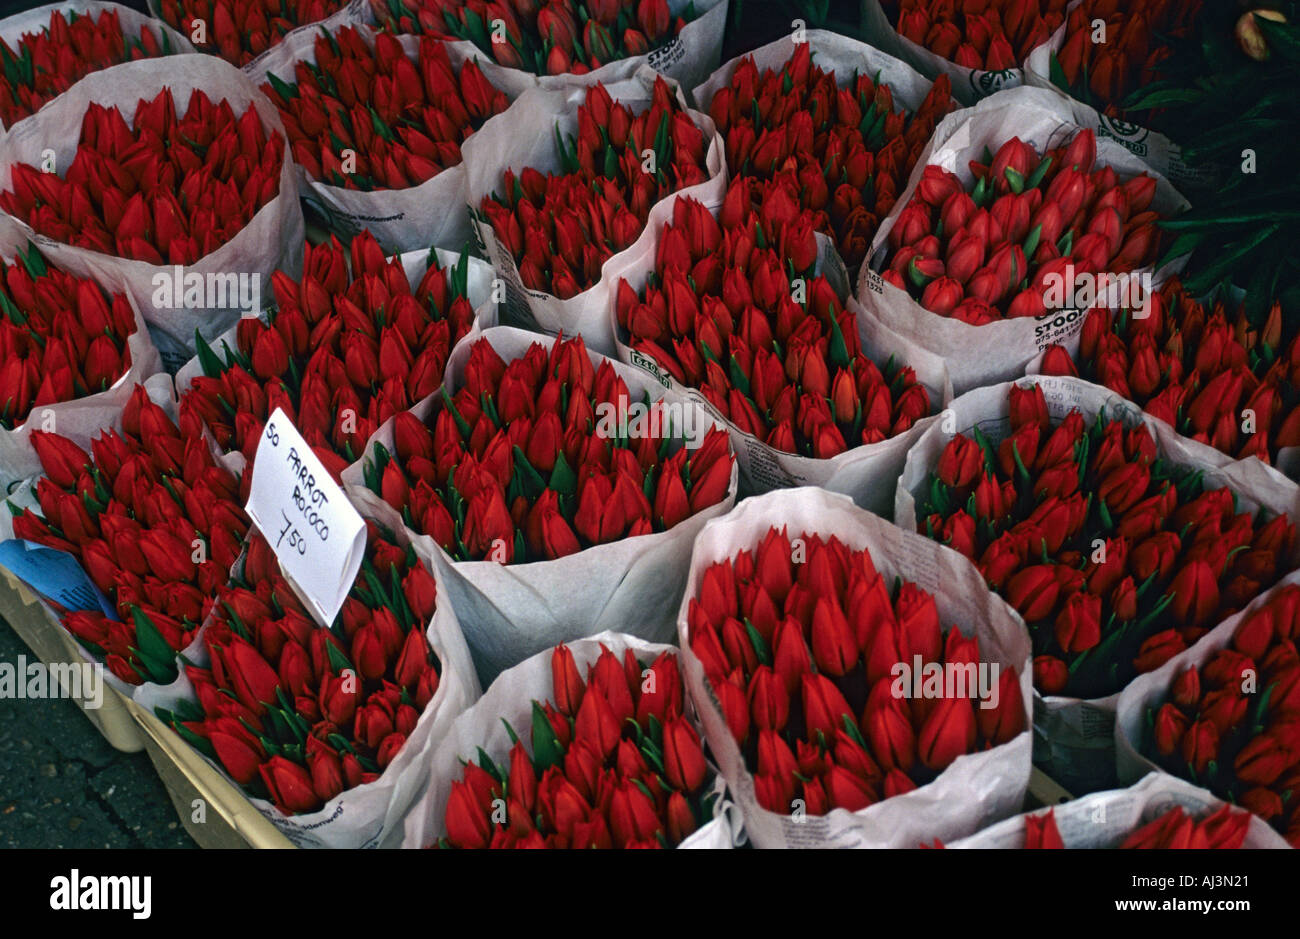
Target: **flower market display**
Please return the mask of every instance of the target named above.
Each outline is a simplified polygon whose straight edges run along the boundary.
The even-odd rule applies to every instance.
[[[736,742],[746,752],[760,806],[782,814],[797,796],[809,815],[822,815],[838,807],[854,812],[927,784],[963,754],[1008,743],[1025,729],[1025,709],[1014,667],[1000,674],[997,706],[983,710],[970,694],[908,700],[899,694],[895,664],[916,658],[941,668],[982,662],[978,638],[949,627],[945,636],[934,597],[910,581],[887,583],[866,550],[852,551],[841,540],[802,533],[794,538],[807,549],[807,561],[794,568],[791,536],[772,528],[754,549],[704,569],[698,596],[689,599],[690,642]]]
[[[717,218],[692,198],[675,202],[673,220],[662,228],[654,266],[640,295],[621,279],[615,304],[620,326],[628,334],[631,348],[650,357],[677,381],[699,389],[708,402],[733,425],[778,450],[823,459],[900,434],[931,412],[932,402],[912,369],[899,362],[876,363],[863,354],[854,313],[846,308],[824,276],[812,274],[818,253],[812,211],[798,207],[796,183],[763,187],[740,176],[732,182]],[[804,301],[795,302],[791,276],[803,283]]]
[[[68,632],[101,656],[112,675],[129,684],[171,681],[176,673],[175,654],[186,648],[211,611],[215,597],[240,553],[250,524],[238,499],[239,477],[217,462],[202,437],[184,437],[166,411],[138,384],[120,415],[120,429],[111,428],[93,442],[90,454],[61,435],[38,431],[31,435],[44,471],[35,489],[39,509],[19,510],[12,521],[14,536],[71,553],[111,605],[103,610],[71,610],[63,620]]]
[[[46,263],[32,245],[9,261],[0,260],[0,305],[6,316],[0,323],[0,354],[5,362],[0,377],[4,404],[0,412],[0,426],[11,431],[24,425],[33,409],[106,392],[132,369],[131,339],[142,328],[134,311],[122,293],[110,294],[92,280],[72,276]]]
[[[895,109],[895,92],[886,81],[878,84],[870,73],[853,72],[842,76],[813,64],[812,42],[796,44],[792,55],[782,68],[759,71],[753,59],[747,57],[735,68],[728,85],[718,89],[706,106],[725,142],[728,164],[734,175],[761,179],[768,188],[796,183],[800,204],[816,214],[816,229],[833,237],[842,261],[852,270],[860,266],[878,220],[887,216],[937,122],[953,108],[948,77],[937,78],[914,114]]]
[[[452,676],[438,654],[448,640],[448,620],[439,616],[440,586],[409,546],[401,547],[372,523],[367,528],[365,558],[335,623],[327,627],[315,622],[280,575],[270,544],[259,535],[251,536],[239,572],[220,588],[200,639],[211,663],[207,669],[186,664],[184,677],[193,694],[161,714],[182,738],[213,759],[253,797],[269,801],[281,815],[311,815],[354,790],[372,801],[386,774],[406,769],[412,748],[425,752],[436,726],[465,704],[464,676]]]
[[[17,667],[1,658],[0,843],[25,844],[27,818],[73,811],[65,786],[88,786],[106,814],[120,774],[155,769],[174,836],[208,847],[414,848],[434,864],[463,850],[904,848],[937,865],[962,850],[1300,848],[1300,280],[1293,250],[1300,195],[1286,150],[1299,124],[1300,1],[1040,0],[65,0],[0,18],[0,615],[30,652]],[[110,747],[89,750],[36,707],[74,699]],[[10,769],[35,740],[60,749],[51,773]],[[77,847],[83,820],[51,829]]]
[[[436,544],[460,560],[492,559],[504,564],[560,558],[589,547],[670,529],[691,515],[722,500],[730,486],[733,459],[725,432],[712,427],[694,449],[671,448],[673,428],[666,404],[637,402],[609,359],[594,368],[581,339],[530,344],[523,356],[506,361],[485,337],[470,345],[463,385],[442,400],[431,428],[408,412],[393,418],[394,451],[379,448],[367,482],[413,531],[430,536]],[[628,415],[633,404],[643,407],[646,430],[634,434],[632,423],[616,425],[613,415]]]

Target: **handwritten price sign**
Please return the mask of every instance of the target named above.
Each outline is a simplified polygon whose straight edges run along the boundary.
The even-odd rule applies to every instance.
[[[247,511],[274,551],[286,575],[323,624],[329,625],[337,614],[355,579],[365,548],[365,523],[285,414],[278,408],[267,421],[257,450]]]

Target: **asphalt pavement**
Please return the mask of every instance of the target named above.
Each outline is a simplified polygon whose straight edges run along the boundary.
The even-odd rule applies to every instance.
[[[165,789],[144,752],[125,754],[112,748],[71,699],[31,699],[0,698],[0,848],[192,848],[197,847],[179,821]],[[32,654],[4,620],[0,620],[0,661],[17,664],[20,654],[32,661]]]

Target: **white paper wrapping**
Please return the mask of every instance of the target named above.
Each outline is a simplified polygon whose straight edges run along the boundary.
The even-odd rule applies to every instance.
[[[1028,724],[1031,687],[1029,638],[1024,626],[1007,605],[986,589],[973,565],[933,542],[902,530],[855,506],[848,498],[811,487],[749,498],[728,515],[708,523],[697,539],[677,624],[684,680],[700,714],[708,743],[740,811],[750,840],[759,848],[915,847],[936,837],[945,840],[960,838],[1019,810],[1029,781],[1031,741],[1028,729],[1007,744],[960,757],[932,782],[913,791],[877,803],[855,813],[836,808],[823,817],[779,815],[758,805],[753,780],[697,658],[691,650],[687,610],[707,566],[756,546],[772,527],[786,528],[792,538],[802,532],[839,537],[851,550],[868,549],[876,566],[888,581],[899,575],[934,595],[943,624],[978,636],[982,660],[1017,669]]]
[[[480,746],[498,766],[509,766],[509,753],[513,745],[503,723],[508,721],[531,752],[530,734],[532,701],[554,701],[550,647],[537,653],[499,675],[476,705],[465,711],[453,724],[450,731],[432,754],[428,785],[406,817],[402,848],[423,848],[432,846],[446,834],[444,818],[452,783],[462,778],[462,761],[476,762]],[[596,662],[604,646],[621,659],[627,649],[647,665],[662,652],[674,650],[672,646],[648,642],[633,635],[608,631],[566,643],[584,680],[587,668]],[[720,776],[715,779],[719,796],[714,806],[715,815],[680,844],[680,848],[726,849],[745,843],[739,815],[722,792],[723,782]],[[685,697],[686,714],[694,719],[690,697]]]
[[[1119,690],[1103,698],[1088,699],[1034,694],[1035,761],[1051,777],[1073,792],[1092,791],[1113,781],[1115,766],[1115,716],[1120,697]],[[1023,387],[1039,384],[1054,422],[1077,408],[1088,422],[1102,412],[1131,426],[1144,423],[1155,439],[1162,458],[1181,464],[1186,453],[1168,427],[1148,417],[1132,403],[1103,387],[1072,377],[1029,376],[1015,383]],[[951,437],[941,421],[928,428],[908,456],[897,488],[894,521],[907,531],[918,531],[917,504],[923,500],[927,479]],[[953,417],[948,426],[956,433],[967,433],[975,426],[995,445],[1010,434],[1009,393],[1012,382],[975,390],[955,399],[949,407]],[[1205,467],[1204,478],[1207,490],[1227,486],[1239,496],[1239,512],[1265,508],[1271,513],[1284,513],[1296,520],[1300,506],[1293,491],[1271,486],[1259,487],[1257,478],[1235,465]],[[960,556],[955,550],[942,548],[954,556]]]
[[[129,122],[140,99],[153,99],[164,87],[172,89],[178,115],[183,115],[192,91],[199,88],[215,102],[227,99],[238,116],[251,105],[256,109],[266,131],[285,135],[277,111],[241,71],[212,56],[192,54],[126,63],[88,76],[34,115],[15,124],[0,141],[0,189],[10,189],[13,163],[40,165],[44,150],[54,150],[57,167],[67,168],[75,154],[84,114],[90,103],[120,108]],[[154,273],[172,274],[175,267],[116,257],[89,249],[71,246],[34,232],[29,225],[4,214],[53,263],[79,276],[122,281],[149,325],[166,367],[175,369],[194,354],[194,330],[211,339],[236,321],[241,312],[234,303],[226,308],[190,308],[154,305]],[[270,293],[270,273],[281,267],[295,273],[301,258],[304,230],[293,163],[286,143],[277,196],[261,208],[235,237],[185,269],[185,274],[239,273],[259,278],[263,294]]]
[[[887,236],[912,197],[926,164],[936,164],[955,174],[968,188],[974,184],[968,162],[979,161],[986,145],[993,153],[1008,140],[1017,136],[1039,153],[1067,143],[1081,127],[1072,102],[1055,91],[1023,87],[996,94],[972,108],[951,114],[942,121],[917,163],[907,187],[888,217],[882,222],[858,276],[857,297],[869,313],[899,333],[945,358],[957,394],[1022,375],[1027,365],[1049,345],[1061,344],[1074,355],[1085,316],[1081,310],[1054,310],[1039,317],[1007,319],[978,327],[927,311],[905,291],[883,281],[879,273],[890,257]],[[1097,166],[1112,166],[1122,179],[1145,172],[1156,177],[1158,187],[1150,209],[1169,217],[1188,209],[1189,203],[1161,176],[1113,140],[1097,140]],[[1151,273],[1153,288],[1181,270],[1186,259],[1181,257],[1155,272],[1145,269],[1134,274]]]
[[[620,630],[652,642],[670,641],[689,559],[690,545],[705,522],[730,510],[736,498],[737,478],[734,466],[727,494],[722,501],[695,514],[668,530],[598,545],[558,559],[505,565],[490,561],[455,561],[428,535],[411,535],[417,552],[441,569],[484,685],[489,685],[499,673],[548,648],[608,630]],[[394,443],[392,419],[381,426],[367,445],[366,456],[343,473],[346,493],[364,513],[394,528],[402,525],[401,515],[365,486],[363,468],[377,442],[392,451]],[[523,355],[534,342],[549,347],[555,340],[509,327],[496,327],[481,334],[507,362]],[[613,365],[636,401],[647,392],[652,400],[681,401],[675,394],[652,382],[642,373],[614,361]],[[444,386],[449,395],[462,385],[471,343],[464,341],[451,352]],[[434,394],[411,409],[424,422],[433,413],[439,397]],[[713,422],[700,413],[695,426],[701,435]],[[602,357],[592,351],[592,362],[598,366]]]
[[[612,278],[629,256],[642,253],[660,227],[671,218],[674,199],[689,196],[704,202],[721,201],[727,182],[723,144],[710,117],[702,113],[686,111],[705,135],[708,181],[676,191],[651,207],[644,230],[630,247],[613,255],[604,264],[600,281],[572,298],[562,300],[546,292],[525,288],[512,255],[496,238],[490,223],[480,214],[479,205],[484,197],[501,189],[503,172],[509,167],[517,173],[530,166],[543,173],[563,171],[555,142],[556,132],[577,135],[577,109],[586,98],[586,86],[574,85],[560,88],[534,88],[523,93],[512,106],[509,121],[491,121],[467,140],[463,147],[470,213],[480,252],[489,259],[505,283],[507,293],[502,322],[549,334],[582,335],[589,348],[607,356],[616,353],[606,303],[618,281]],[[628,77],[605,85],[611,97],[639,114],[649,106],[657,73],[644,66]],[[682,106],[686,103],[679,87],[674,89]]]
[[[1131,833],[1179,806],[1200,820],[1221,808],[1224,803],[1207,791],[1164,773],[1151,773],[1131,788],[1099,792],[1052,808],[1054,819],[1066,849],[1117,849]],[[1028,817],[1044,815],[1047,809],[1011,818],[945,847],[955,849],[1021,849],[1024,845]],[[1260,818],[1253,816],[1242,849],[1289,848],[1288,844]]]

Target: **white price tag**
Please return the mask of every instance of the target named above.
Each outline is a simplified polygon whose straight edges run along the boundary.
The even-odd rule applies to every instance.
[[[282,410],[277,408],[267,421],[257,449],[247,511],[276,554],[282,568],[303,599],[326,626],[332,623],[353,584],[364,554],[366,538],[364,521]]]

